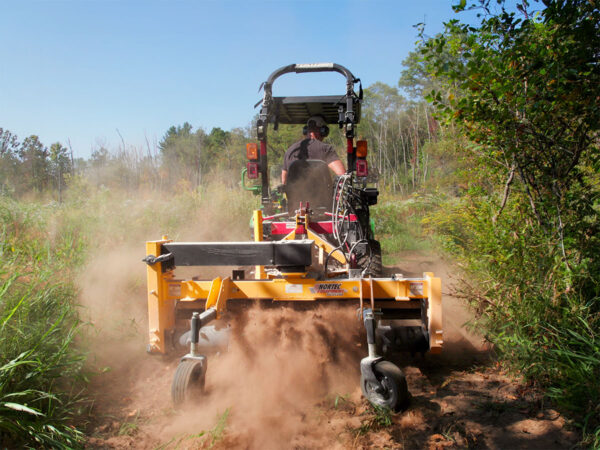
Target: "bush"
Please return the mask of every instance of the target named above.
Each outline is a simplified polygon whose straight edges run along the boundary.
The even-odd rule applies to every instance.
[[[500,357],[517,373],[547,389],[548,396],[562,408],[582,419],[581,428],[593,429],[600,425],[600,323],[597,289],[591,288],[595,277],[584,260],[578,265],[567,269],[556,240],[542,232],[528,214],[519,198],[519,194],[515,194],[495,223],[492,219],[495,205],[484,196],[466,196],[459,200],[448,201],[427,220],[427,226],[435,230],[444,247],[459,259],[466,271],[464,281],[458,288],[478,313],[476,323],[484,329],[488,340],[493,343]]]
[[[74,280],[85,263],[97,253],[122,245],[136,244],[143,251],[143,242],[168,234],[175,238],[186,236],[197,240],[242,239],[249,237],[248,218],[256,200],[251,194],[237,190],[227,183],[217,180],[196,190],[184,190],[174,195],[159,196],[154,192],[124,192],[118,189],[93,189],[85,179],[77,178],[66,195],[64,203],[21,202],[0,196],[0,448],[18,445],[37,447],[71,448],[83,445],[83,434],[73,425],[84,416],[81,410],[86,404],[82,396],[85,385],[85,340],[77,338],[86,330],[80,319]]]

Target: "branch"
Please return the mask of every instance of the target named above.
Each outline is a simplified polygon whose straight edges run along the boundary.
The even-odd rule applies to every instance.
[[[512,163],[508,178],[505,184],[504,193],[503,199],[500,207],[498,211],[492,218],[492,221],[495,225],[498,218],[502,212],[507,202],[509,196],[510,190],[510,186],[513,180],[516,167],[516,162],[513,158],[513,163]]]
[[[561,215],[561,211],[560,204],[562,197],[556,186],[556,182],[552,185],[552,190],[556,197],[556,205],[558,222],[559,228],[558,228],[560,243],[560,247],[564,262],[566,267],[569,272],[572,272],[572,269],[568,261],[568,258],[565,250],[564,239],[564,226]]]
[[[526,192],[528,196],[532,210],[538,221],[538,224],[543,226],[543,222],[536,208],[533,197],[529,188],[529,182],[526,178],[520,165],[521,164],[517,164],[517,168],[519,169],[519,173],[522,180],[524,184]]]

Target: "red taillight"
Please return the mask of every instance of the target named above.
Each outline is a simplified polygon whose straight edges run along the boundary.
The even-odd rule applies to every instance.
[[[359,177],[366,177],[368,174],[368,166],[367,161],[362,159],[358,159],[356,162],[356,175]]]
[[[258,177],[259,172],[258,163],[254,162],[247,162],[246,167],[247,165],[247,175],[249,179],[257,179]]]

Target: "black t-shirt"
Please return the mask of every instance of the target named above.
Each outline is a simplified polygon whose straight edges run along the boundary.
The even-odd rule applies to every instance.
[[[321,160],[328,164],[339,159],[339,158],[334,148],[330,144],[326,144],[316,139],[305,138],[298,141],[290,146],[284,155],[283,166],[283,170],[288,171],[291,163],[299,159],[308,159]],[[307,151],[307,154],[301,154]]]

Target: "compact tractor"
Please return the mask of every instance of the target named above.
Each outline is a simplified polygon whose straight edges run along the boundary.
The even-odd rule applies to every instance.
[[[216,325],[235,311],[234,305],[250,301],[268,302],[273,305],[314,304],[333,301],[354,304],[366,330],[368,354],[360,361],[362,393],[373,405],[396,410],[404,408],[410,397],[402,370],[383,356],[401,351],[440,353],[443,343],[442,326],[441,281],[431,273],[424,273],[422,278],[406,278],[399,274],[383,275],[380,243],[375,240],[369,210],[378,200],[378,189],[368,186],[367,141],[354,139],[360,118],[363,93],[360,81],[346,67],[331,63],[287,65],[277,70],[261,85],[264,95],[256,124],[257,143],[247,144],[246,153],[248,161],[242,177],[244,186],[260,196],[261,207],[254,211],[252,220],[253,240],[246,242],[174,242],[166,238],[146,243],[146,251],[149,328],[148,353],[164,354],[175,351],[179,345],[189,346],[189,351],[179,362],[172,384],[172,400],[178,405],[203,391],[207,369],[207,348],[226,347],[228,328]],[[327,124],[338,125],[346,139],[346,174],[333,177],[324,161],[301,158],[289,167],[286,185],[270,188],[267,146],[267,129],[270,124],[276,129],[281,124],[306,124],[309,118],[319,114]],[[317,96],[276,97],[271,94],[274,82],[285,73],[336,72],[345,77],[345,92],[339,95]],[[231,275],[207,280],[175,278],[174,268],[183,266],[234,266]]]

